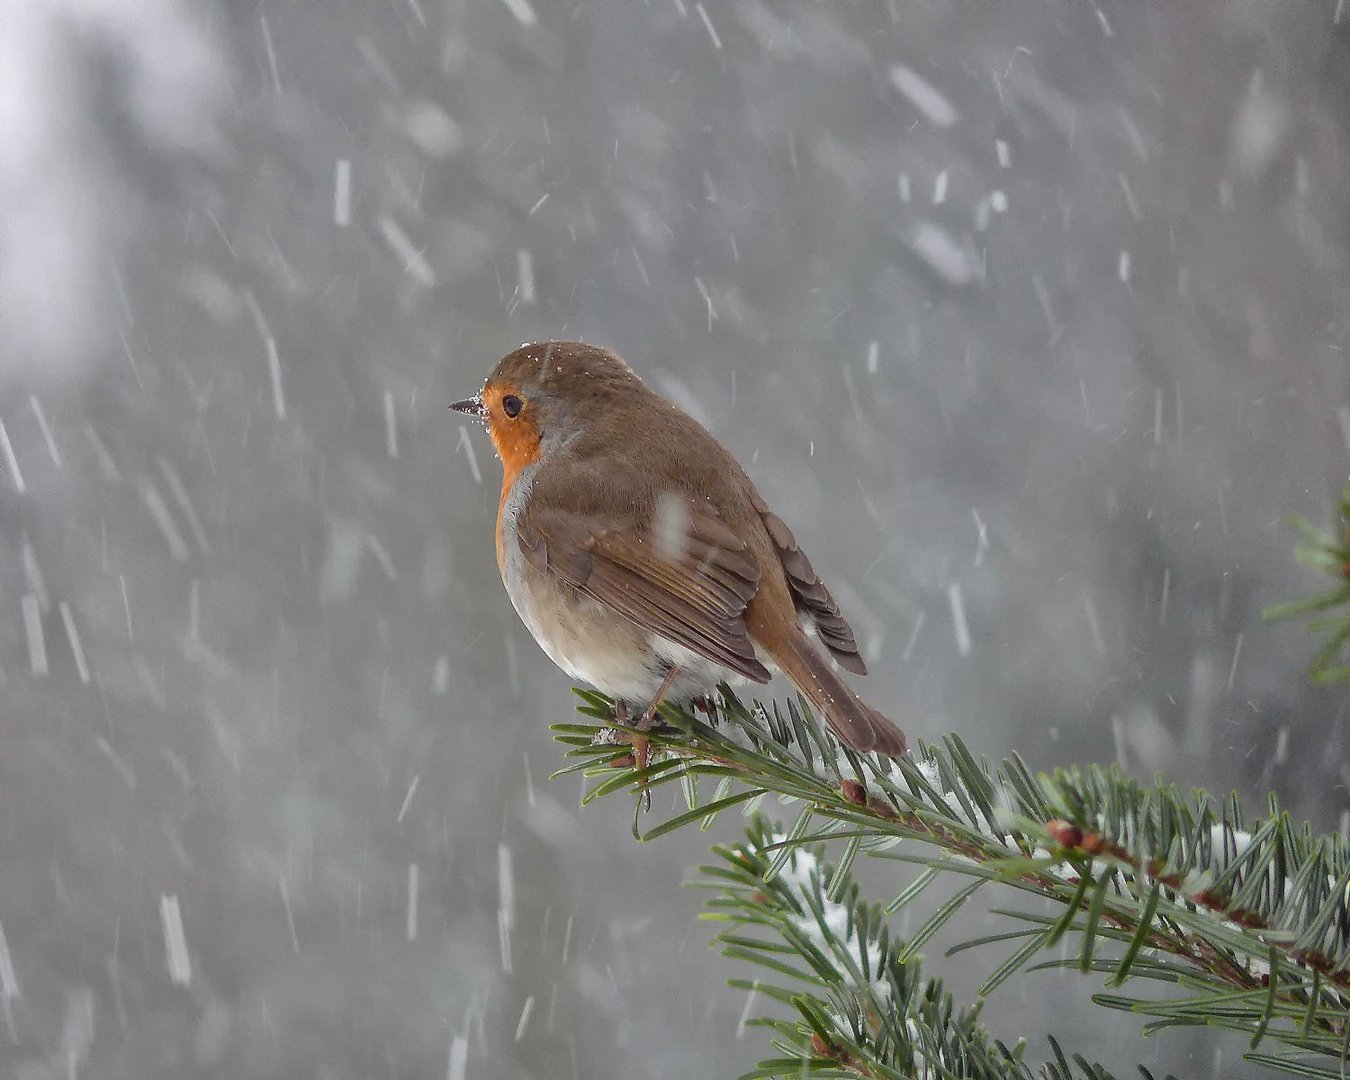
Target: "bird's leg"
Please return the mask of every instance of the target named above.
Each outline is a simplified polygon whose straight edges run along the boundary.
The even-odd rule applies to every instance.
[[[672,686],[681,669],[678,664],[673,664],[667,671],[651,702],[634,727],[633,746],[635,767],[639,770],[645,769],[649,763],[650,743],[645,733],[653,727],[656,721],[658,707]],[[644,781],[642,786],[644,810],[649,812],[651,807],[651,794]]]
[[[674,663],[667,671],[651,702],[636,726],[638,731],[649,731],[656,721],[658,707],[670,690],[681,669],[680,665]]]
[[[613,733],[613,741],[625,743],[631,747],[635,744],[630,721],[630,709],[626,700],[616,698],[613,702],[613,725],[607,729]],[[634,765],[635,757],[631,753],[614,759],[609,762],[611,767],[624,768]],[[601,740],[598,735],[597,741]]]
[[[644,769],[649,765],[650,743],[646,734],[655,724],[659,705],[669,691],[680,671],[679,665],[673,665],[666,672],[650,704],[635,723],[631,722],[630,708],[627,701],[620,699],[614,700],[614,728],[621,733],[619,737],[631,746],[633,753],[613,760],[611,764],[616,767],[632,766],[638,770]],[[650,810],[650,792],[643,786],[644,808]]]

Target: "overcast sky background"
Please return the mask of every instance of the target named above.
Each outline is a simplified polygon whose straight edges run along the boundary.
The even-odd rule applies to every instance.
[[[448,0],[6,0],[0,42],[0,922],[8,952],[0,1074],[41,1077],[446,1077],[455,1038],[467,1038],[466,1078],[734,1076],[771,1051],[758,1033],[736,1034],[744,1003],[681,882],[738,821],[639,847],[622,798],[582,811],[546,725],[571,717],[569,687],[520,626],[497,579],[491,536],[499,473],[485,436],[444,406],[475,391],[499,355],[532,338],[579,337],[609,346],[726,441],[794,531],[851,619],[874,671],[860,688],[916,738],[954,731],[990,759],[1017,749],[1035,767],[1115,759],[1134,774],[1241,791],[1253,808],[1269,788],[1322,829],[1344,827],[1346,693],[1307,687],[1311,647],[1297,628],[1264,626],[1259,609],[1320,584],[1291,561],[1290,513],[1326,520],[1350,469],[1350,15],[1334,0],[1100,0],[567,3]],[[1184,1075],[1248,1076],[1237,1042],[1177,1033],[1142,1041],[1135,1020],[1083,1010],[1097,982],[1059,975],[1016,979],[985,1008],[990,1029],[1045,1053],[1044,1033],[1124,1071],[1137,1061]],[[940,957],[928,957],[967,996],[1001,956]],[[955,933],[970,937],[999,927],[978,897]],[[890,864],[866,869],[883,901],[905,881]],[[964,606],[970,647],[961,649],[952,597]]]

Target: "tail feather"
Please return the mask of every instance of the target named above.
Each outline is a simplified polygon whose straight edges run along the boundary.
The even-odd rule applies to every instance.
[[[769,651],[778,666],[821,714],[834,734],[846,745],[858,751],[875,751],[894,757],[906,752],[905,734],[880,712],[866,704],[842,679],[827,660],[801,632],[779,640]]]

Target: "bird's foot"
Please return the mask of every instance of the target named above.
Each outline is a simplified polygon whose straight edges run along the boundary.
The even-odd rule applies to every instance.
[[[648,708],[635,724],[630,720],[631,714],[628,702],[619,698],[614,704],[614,726],[611,730],[613,742],[629,745],[632,752],[612,759],[608,764],[614,768],[633,768],[639,771],[647,767],[650,760],[650,741],[645,733],[654,725],[654,709]],[[650,810],[650,793],[643,784],[642,789],[645,810]]]
[[[681,670],[680,664],[671,664],[668,669],[652,700],[636,725],[637,734],[634,741],[635,761],[639,769],[646,769],[649,759],[649,742],[644,735],[657,723],[659,706],[669,692]],[[643,782],[643,800],[644,810],[649,812],[651,808],[651,793]]]
[[[646,769],[650,762],[650,741],[646,734],[654,727],[658,719],[658,707],[669,691],[680,671],[679,665],[672,665],[667,671],[652,700],[635,724],[629,725],[630,714],[628,703],[621,699],[615,701],[615,719],[620,728],[621,736],[632,748],[632,755],[617,759],[613,763],[617,768],[631,765],[640,772]],[[651,794],[644,780],[640,780],[644,811],[651,811]]]
[[[627,702],[617,698],[613,703],[613,716],[612,723],[600,731],[593,742],[633,747],[634,731],[630,719],[631,713]],[[610,760],[610,766],[617,768],[628,768],[634,764],[634,755],[628,754]]]
[[[633,727],[632,740],[634,764],[637,771],[645,770],[650,762],[650,741],[646,734],[655,724],[657,718],[656,711],[657,699],[646,709]],[[651,793],[644,780],[640,782],[644,812],[651,812]]]

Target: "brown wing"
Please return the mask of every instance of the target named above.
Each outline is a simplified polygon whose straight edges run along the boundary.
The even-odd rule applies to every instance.
[[[799,612],[808,616],[814,624],[822,642],[842,667],[863,676],[867,670],[853,633],[830,592],[816,574],[808,558],[801,550],[788,526],[757,499],[757,507],[786,573],[790,590]]]
[[[745,607],[758,588],[758,567],[734,533],[715,518],[695,510],[680,516],[681,534],[671,543],[659,545],[654,537],[630,523],[577,514],[547,506],[534,497],[518,517],[518,541],[527,560],[538,569],[548,571],[647,630],[759,683],[768,682],[770,673],[756,657],[744,620]]]

